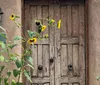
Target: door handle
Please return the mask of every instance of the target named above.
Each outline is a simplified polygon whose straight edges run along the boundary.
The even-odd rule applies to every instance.
[[[50,63],[52,63],[54,62],[54,58],[50,58],[49,62],[50,60]]]
[[[68,65],[68,70],[71,71],[73,70],[73,66],[71,65],[72,64]]]
[[[38,70],[42,70],[43,68],[42,64],[41,66],[40,64],[38,67]]]

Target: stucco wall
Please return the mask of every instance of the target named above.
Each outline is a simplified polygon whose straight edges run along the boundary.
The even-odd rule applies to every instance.
[[[21,35],[21,31],[20,30],[22,29],[18,29],[14,23],[14,22],[9,19],[9,16],[13,13],[21,17],[21,0],[0,0],[0,7],[1,7],[4,14],[3,17],[3,21],[2,25],[7,31],[8,37],[10,40],[13,39],[14,35]],[[15,49],[17,50],[16,51],[20,53],[20,47]],[[21,22],[21,19],[18,19],[19,22]]]
[[[21,29],[18,29],[14,23],[14,22],[9,19],[9,16],[13,13],[21,17],[21,0],[0,0],[0,9],[1,7],[4,14],[3,17],[3,21],[2,26],[6,29],[9,40],[12,40],[15,35],[21,35]],[[18,47],[14,48],[14,51],[17,53],[21,54],[21,50],[20,46],[16,46]],[[8,65],[11,69],[15,68],[14,64],[10,64],[12,65]],[[18,19],[19,22],[21,22],[21,19]]]
[[[100,0],[89,0],[89,23],[88,21],[89,25],[89,69],[90,67],[89,72],[89,74],[90,76],[89,75],[90,85],[100,85],[100,81],[98,81],[96,80],[96,76],[100,76]]]

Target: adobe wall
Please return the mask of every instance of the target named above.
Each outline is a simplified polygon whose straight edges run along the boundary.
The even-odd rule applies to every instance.
[[[98,82],[96,79],[97,76],[100,76],[100,0],[89,0],[89,4],[88,2],[89,6],[89,13],[88,11],[89,15],[88,14],[89,19],[87,20],[89,20],[88,25],[89,23],[89,77],[90,85],[100,85],[100,79]]]
[[[1,7],[4,14],[3,15],[3,21],[2,25],[7,31],[7,32],[9,39],[13,39],[14,35],[21,35],[21,30],[17,28],[15,24],[14,25],[14,21],[13,23],[9,18],[9,16],[13,13],[21,17],[21,0],[0,0],[0,9]],[[16,48],[17,52],[21,53],[20,52],[20,48]],[[21,19],[17,20],[20,22],[21,22]]]
[[[2,25],[7,31],[8,37],[11,41],[13,39],[14,35],[21,35],[21,29],[18,29],[14,23],[14,22],[9,19],[9,16],[13,13],[21,17],[21,0],[0,0],[0,9],[1,7],[4,14],[3,15],[3,21]],[[15,49],[14,47],[14,51],[19,54],[21,54],[21,47],[19,46],[18,45]],[[11,65],[7,65],[12,69],[15,68],[14,64],[13,63]],[[21,22],[21,19],[17,20],[20,22]]]

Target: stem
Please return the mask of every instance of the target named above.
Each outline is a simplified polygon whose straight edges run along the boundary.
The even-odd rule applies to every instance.
[[[21,74],[22,66],[20,69],[20,73],[18,77],[18,83],[20,80]]]

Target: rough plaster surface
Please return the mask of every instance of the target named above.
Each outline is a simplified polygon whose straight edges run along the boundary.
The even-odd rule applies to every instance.
[[[100,85],[100,81],[97,81],[96,78],[98,76],[100,76],[100,0],[89,0],[89,77],[90,85]]]
[[[7,30],[7,34],[9,39],[12,40],[15,35],[21,35],[21,29],[18,29],[14,23],[15,22],[12,22],[9,18],[9,16],[13,13],[21,17],[21,0],[0,0],[0,8],[1,6],[3,13],[4,11],[3,20],[2,26]],[[14,51],[17,53],[21,54],[21,47],[20,46],[16,46],[18,47],[14,48]],[[13,63],[11,65],[7,65],[12,69],[15,68],[14,64]],[[18,19],[18,22],[21,22],[21,19]]]

